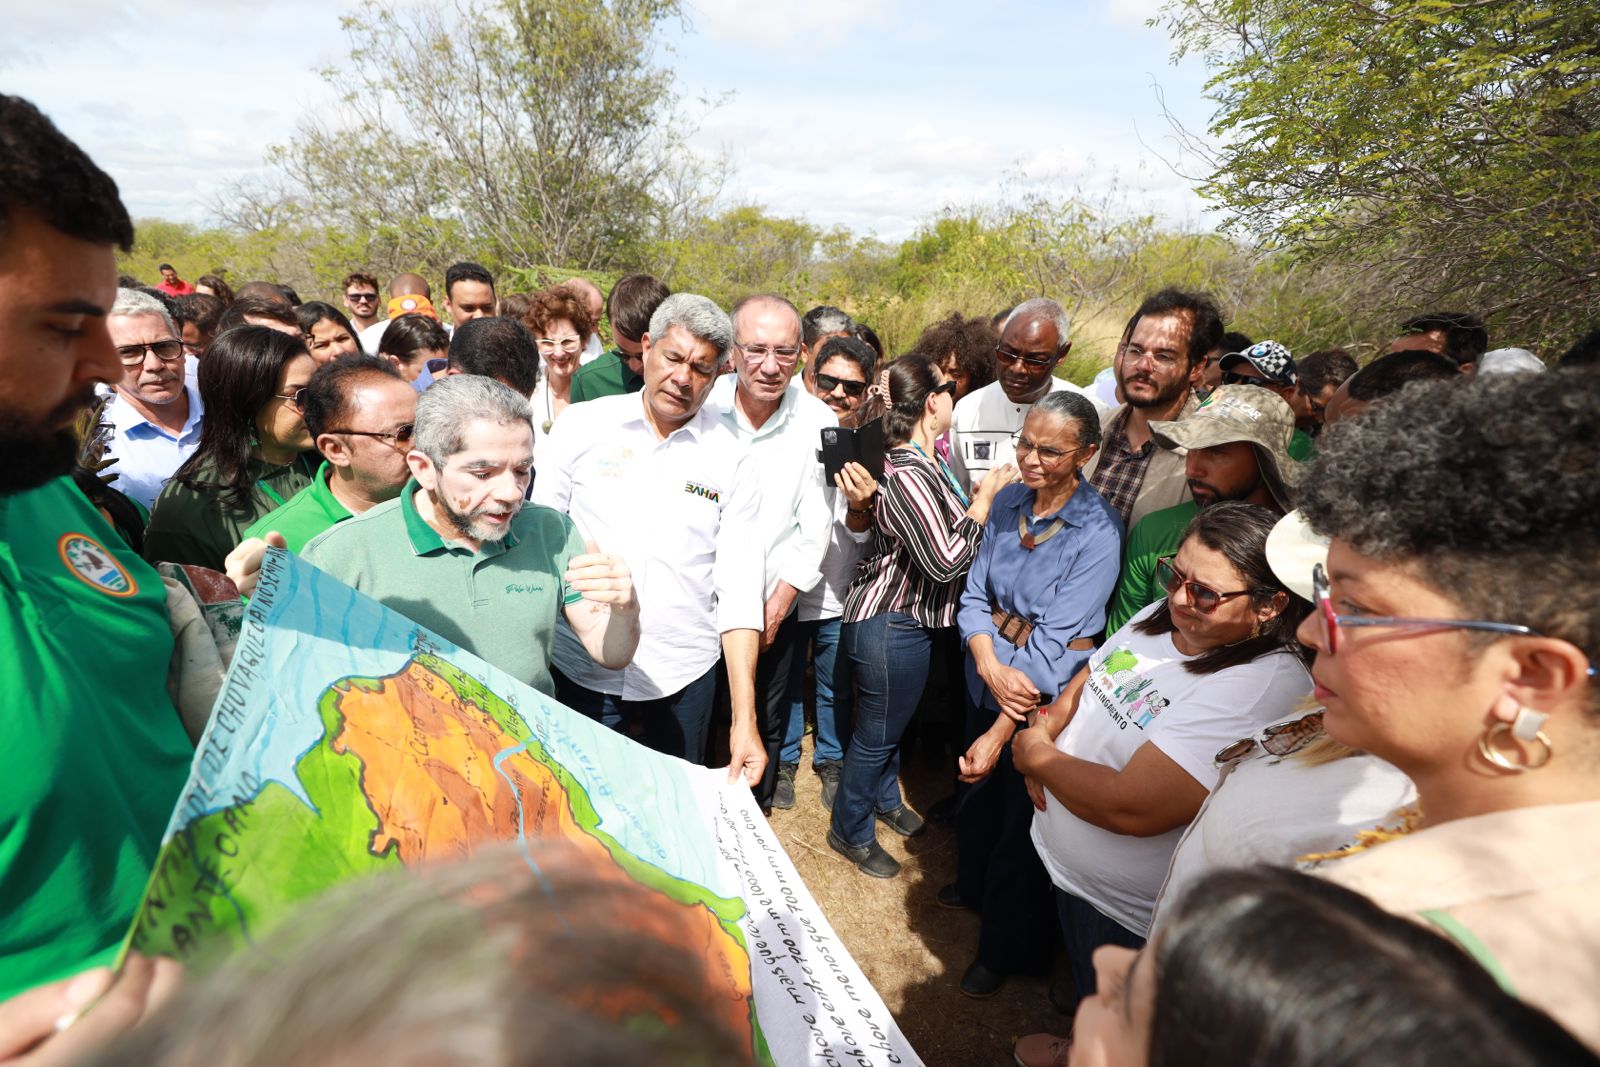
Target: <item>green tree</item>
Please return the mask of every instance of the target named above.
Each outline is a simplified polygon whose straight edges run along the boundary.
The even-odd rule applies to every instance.
[[[308,223],[333,231],[341,254],[383,272],[419,267],[437,269],[468,246],[477,258],[515,268],[553,262],[589,269],[635,256],[647,234],[701,184],[684,177],[701,166],[681,145],[685,129],[669,71],[654,62],[654,36],[661,23],[679,15],[679,0],[498,0],[485,4],[416,4],[387,0],[343,21],[352,45],[347,57],[321,74],[341,94],[338,115],[305,117],[290,142],[270,155],[290,184],[265,193],[239,189],[224,215],[238,227]]]
[[[1218,106],[1208,129],[1216,148],[1199,147],[1211,171],[1203,190],[1231,211],[1234,231],[1331,263],[1385,297],[1390,315],[1419,305],[1460,304],[1494,317],[1500,334],[1558,345],[1600,308],[1600,5],[1511,0],[1173,0],[1163,14],[1179,53],[1200,52],[1211,70],[1207,94]]]

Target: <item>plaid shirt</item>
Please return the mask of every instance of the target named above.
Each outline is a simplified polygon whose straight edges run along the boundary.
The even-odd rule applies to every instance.
[[[1111,507],[1119,513],[1126,528],[1131,526],[1131,515],[1144,480],[1150,458],[1157,446],[1153,440],[1147,440],[1142,448],[1133,450],[1124,428],[1131,409],[1125,408],[1108,425],[1102,438],[1100,462],[1088,480]]]

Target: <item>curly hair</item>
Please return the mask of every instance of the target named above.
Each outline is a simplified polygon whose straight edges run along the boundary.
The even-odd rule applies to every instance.
[[[1298,506],[1315,531],[1342,540],[1361,555],[1381,561],[1411,563],[1417,577],[1458,603],[1468,616],[1521,624],[1574,644],[1600,662],[1600,447],[1600,397],[1591,372],[1558,369],[1542,375],[1491,376],[1409,384],[1391,399],[1329,429],[1303,482]]]
[[[566,319],[571,323],[581,339],[586,341],[594,331],[595,321],[582,294],[570,286],[562,285],[534,292],[529,295],[529,307],[522,320],[532,334],[536,336],[547,336],[544,332],[550,323],[560,319]]]
[[[988,385],[996,378],[995,351],[1000,336],[985,318],[967,318],[954,311],[944,318],[924,329],[910,353],[923,356],[942,367],[952,358],[958,368],[967,374],[969,393]]]

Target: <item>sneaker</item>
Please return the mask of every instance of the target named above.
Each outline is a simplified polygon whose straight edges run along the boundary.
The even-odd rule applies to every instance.
[[[860,871],[873,877],[886,879],[896,877],[902,866],[880,846],[875,840],[866,846],[855,847],[847,845],[830,826],[827,836],[829,846],[855,864]]]
[[[780,763],[772,804],[773,809],[786,810],[793,808],[795,804],[795,777],[798,767],[798,763]]]
[[[1064,1038],[1047,1033],[1038,1033],[1019,1038],[1014,1045],[1013,1056],[1018,1067],[1066,1067],[1072,1042],[1070,1037]]]
[[[838,761],[828,761],[814,766],[814,770],[821,780],[821,803],[825,810],[831,811],[839,786],[842,774],[842,763]]]
[[[902,804],[891,812],[878,812],[875,817],[903,837],[911,838],[922,833],[926,825],[922,817],[907,805]]]

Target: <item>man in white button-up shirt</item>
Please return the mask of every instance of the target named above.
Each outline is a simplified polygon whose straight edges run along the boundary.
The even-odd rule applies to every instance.
[[[566,705],[619,730],[636,718],[650,747],[703,763],[720,653],[727,665],[732,713],[729,780],[741,774],[752,788],[761,782],[767,759],[756,716],[754,684],[763,619],[763,547],[757,465],[746,447],[705,402],[730,353],[734,331],[727,315],[706,297],[676,293],[658,306],[643,341],[643,391],[601,398],[568,408],[546,442],[532,500],[568,513],[585,536],[622,556],[632,570],[640,607],[641,640],[630,665],[618,671],[596,665],[566,625],[558,628],[552,656],[557,698]]]
[[[764,809],[772,807],[788,705],[788,679],[799,630],[794,608],[799,594],[816,586],[833,524],[832,498],[817,457],[822,428],[837,425],[837,418],[827,405],[807,391],[792,371],[805,353],[800,312],[787,300],[776,295],[758,295],[741,300],[732,310],[734,375],[724,375],[714,386],[707,407],[716,411],[725,426],[746,444],[759,472],[759,536],[766,553],[763,632],[755,684],[758,719],[769,762],[755,797]]]

